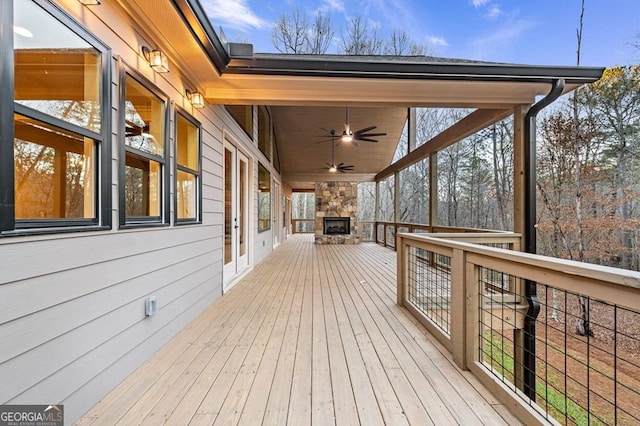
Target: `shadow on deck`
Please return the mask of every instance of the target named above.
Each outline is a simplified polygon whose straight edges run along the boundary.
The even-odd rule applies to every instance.
[[[343,425],[408,424],[473,424],[510,425],[519,423],[470,373],[461,371],[454,365],[450,354],[426,332],[406,310],[396,305],[396,253],[373,243],[357,245],[315,245],[310,234],[292,236],[248,274],[229,292],[220,298],[79,420],[79,424],[255,424],[278,425],[339,424]]]

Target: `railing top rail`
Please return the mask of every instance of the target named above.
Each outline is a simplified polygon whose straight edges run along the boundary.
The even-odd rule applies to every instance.
[[[462,240],[468,241],[471,240],[500,240],[491,242],[505,242],[520,241],[522,235],[518,233],[491,233],[487,232],[469,233],[442,233],[420,234],[410,234],[413,235],[426,235],[431,237],[443,239]]]
[[[561,273],[574,278],[581,278],[586,282],[598,281],[636,289],[640,292],[640,272],[626,270],[605,266],[580,262],[576,261],[514,251],[479,245],[471,243],[440,238],[433,235],[417,234],[406,234],[402,233],[397,235],[400,246],[410,241],[420,242],[436,246],[442,246],[452,249],[456,249],[482,256],[488,261],[495,259],[509,261],[511,268],[519,267],[525,274],[527,270],[535,270],[535,273],[526,273],[532,275],[539,274],[536,276],[522,276],[525,278],[543,281],[540,272],[545,270]],[[575,288],[567,288],[571,291],[579,291]]]

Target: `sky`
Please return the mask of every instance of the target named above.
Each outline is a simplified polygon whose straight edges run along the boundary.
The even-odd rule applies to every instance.
[[[319,10],[330,14],[336,32],[334,46],[328,53],[336,53],[341,31],[345,31],[350,20],[359,15],[373,26],[377,25],[383,37],[394,30],[405,30],[416,42],[430,46],[434,56],[535,65],[575,65],[581,0],[296,0],[200,0],[217,32],[222,28],[228,40],[253,43],[255,52],[275,52],[271,39],[273,24],[284,14],[290,14],[294,7],[311,17]],[[640,42],[640,0],[586,0],[580,65],[601,66],[640,64],[640,49],[632,45]]]

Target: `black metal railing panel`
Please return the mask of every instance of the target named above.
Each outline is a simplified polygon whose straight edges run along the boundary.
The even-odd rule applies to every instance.
[[[573,292],[538,283],[537,288],[540,311],[535,324],[535,354],[529,354],[536,364],[531,368],[521,360],[525,349],[521,343],[524,338],[523,324],[528,305],[524,301],[522,278],[479,266],[478,280],[479,314],[478,357],[484,367],[498,380],[511,389],[523,399],[523,403],[528,404],[547,418],[565,424],[587,425],[594,424],[640,424],[640,312]],[[535,399],[530,399],[517,390],[523,388],[522,380],[529,368],[535,372]]]
[[[451,276],[450,271],[451,257],[441,254],[414,247],[410,247],[407,290],[408,294],[408,301],[428,319],[448,336],[450,335]]]

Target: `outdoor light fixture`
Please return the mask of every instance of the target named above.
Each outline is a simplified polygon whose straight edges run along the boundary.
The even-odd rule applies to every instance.
[[[194,108],[198,108],[200,109],[205,107],[206,103],[204,97],[204,96],[201,92],[197,91],[192,91],[188,89],[187,88],[186,93],[187,97],[191,103]]]
[[[159,73],[165,73],[169,72],[168,60],[166,56],[161,50],[157,49],[152,50],[145,46],[142,46],[142,51],[143,55],[148,62],[153,70]]]
[[[349,143],[353,141],[353,132],[350,130],[345,130],[342,135],[341,137],[341,141],[347,143]]]
[[[101,1],[102,0],[78,0],[81,4],[88,5],[100,5]]]

